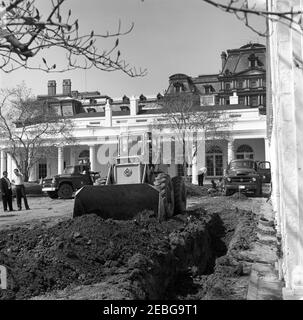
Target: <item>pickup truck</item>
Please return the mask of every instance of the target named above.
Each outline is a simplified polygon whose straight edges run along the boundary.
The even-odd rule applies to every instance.
[[[266,161],[256,161],[249,159],[237,159],[230,162],[226,170],[224,177],[224,194],[227,196],[237,191],[241,192],[252,193],[257,196],[262,195],[262,186],[265,184],[270,184],[271,180],[270,162]]]
[[[73,166],[67,166],[64,170],[62,174],[55,175],[53,178],[48,178],[43,179],[42,184],[42,191],[47,193],[50,198],[55,199],[60,198],[67,199],[72,197],[75,191],[76,191],[85,185],[93,185],[96,180],[101,178],[99,172],[93,172],[89,170],[89,166],[85,164],[80,164]]]

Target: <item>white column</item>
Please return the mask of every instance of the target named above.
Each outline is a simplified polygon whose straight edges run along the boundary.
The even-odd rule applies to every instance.
[[[95,171],[96,169],[96,163],[95,158],[96,160],[95,149],[95,145],[90,145],[89,148],[89,153],[90,169],[91,171]]]
[[[198,185],[198,176],[197,159],[197,148],[195,144],[193,144],[192,153],[192,184]]]
[[[58,147],[58,174],[62,174],[64,166],[64,162],[63,147]]]
[[[0,153],[0,160],[1,164],[0,171],[1,177],[3,173],[4,170],[5,172],[7,169],[7,156],[5,151],[3,150],[1,150]]]
[[[29,173],[29,181],[33,181],[37,180],[36,175],[36,170],[37,164],[36,164],[32,166]]]
[[[265,161],[270,161],[270,156],[269,143],[268,138],[264,138],[265,154]]]
[[[75,155],[75,151],[73,147],[71,147],[70,150],[70,165],[75,165],[76,163]]]
[[[205,138],[205,132],[197,132],[197,164],[198,168],[206,166],[205,161],[205,147],[206,143]]]
[[[235,155],[234,154],[234,140],[230,140],[228,141],[227,160],[229,164],[230,162],[230,161],[234,159]]]
[[[112,111],[110,103],[110,101],[108,98],[105,106],[105,126],[110,127],[112,126]]]

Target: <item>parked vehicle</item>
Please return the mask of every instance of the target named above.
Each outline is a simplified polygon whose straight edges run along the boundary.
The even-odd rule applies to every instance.
[[[55,175],[52,179],[44,179],[42,182],[42,191],[47,193],[49,197],[53,199],[60,198],[66,199],[71,198],[76,191],[82,187],[86,185],[93,185],[96,180],[101,177],[98,172],[90,172],[88,164],[81,164],[73,166],[67,166],[64,170],[62,174]]]
[[[249,159],[237,159],[230,162],[227,168],[226,172],[224,176],[224,192],[226,196],[230,195],[237,191],[252,193],[255,195],[262,195],[262,185],[266,183],[270,183],[271,179],[270,162],[266,161],[256,161]]]

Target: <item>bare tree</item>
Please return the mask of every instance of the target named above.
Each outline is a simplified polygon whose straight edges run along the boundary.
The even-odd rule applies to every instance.
[[[0,89],[0,131],[1,143],[14,160],[18,169],[23,173],[26,181],[28,181],[31,168],[41,160],[47,158],[52,152],[52,148],[49,147],[53,137],[58,137],[56,140],[56,146],[65,145],[73,142],[72,134],[73,126],[71,120],[63,117],[54,112],[49,106],[46,101],[39,101],[33,98],[30,91],[23,84],[13,89]]]
[[[71,9],[67,12],[63,12],[63,4],[66,0],[48,0],[47,4],[50,4],[50,9],[44,17],[37,5],[37,0],[8,0],[2,2],[2,9],[0,6],[0,67],[3,71],[8,72],[21,68],[44,70],[48,72],[62,72],[75,69],[89,69],[93,67],[106,71],[111,71],[120,70],[132,77],[145,75],[146,71],[129,66],[121,57],[121,53],[118,49],[119,43],[119,37],[127,34],[131,32],[133,28],[133,24],[126,30],[122,32],[120,21],[116,31],[103,34],[99,34],[93,30],[88,34],[80,34],[79,19],[72,21]],[[64,64],[60,64],[62,61],[54,63],[49,63],[47,58],[41,54],[45,52],[50,53],[53,48],[60,50],[65,57]],[[100,43],[100,39],[108,39],[114,37],[114,42],[108,50],[100,49],[105,45]]]
[[[187,160],[193,156],[192,154],[189,155],[186,149],[188,140],[191,139],[193,133],[203,129],[206,139],[227,139],[229,136],[230,128],[234,122],[227,114],[226,110],[219,110],[218,106],[208,106],[200,107],[200,96],[192,93],[181,92],[183,93],[179,93],[167,94],[158,102],[161,106],[160,112],[161,114],[160,122],[156,122],[155,127],[160,129],[169,127],[173,132],[175,137],[182,146],[183,171],[185,176],[187,173]],[[202,141],[197,141],[197,143],[202,143]]]
[[[270,35],[267,22],[266,24],[267,19],[275,22],[279,22],[287,25],[291,28],[295,30],[298,28],[301,30],[303,25],[302,22],[302,10],[296,10],[295,7],[291,7],[290,10],[284,11],[283,8],[280,12],[279,10],[273,11],[268,10],[267,0],[202,0],[202,1],[222,10],[228,13],[234,14],[239,20],[243,21],[246,27],[247,27],[260,36],[264,36],[265,37]],[[264,18],[264,23],[262,27],[260,27],[260,23],[252,23],[252,16]]]

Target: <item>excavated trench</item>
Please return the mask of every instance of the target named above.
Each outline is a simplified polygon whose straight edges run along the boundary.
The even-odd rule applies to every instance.
[[[0,232],[0,265],[6,265],[8,272],[8,290],[0,290],[0,299],[164,299],[208,299],[233,298],[232,287],[235,279],[244,276],[243,266],[237,256],[237,252],[248,249],[254,237],[254,213],[238,210],[227,210],[217,213],[208,213],[201,208],[194,208],[182,216],[177,216],[168,221],[160,223],[148,212],[144,212],[131,221],[104,220],[93,214],[62,222],[52,227],[17,228]],[[241,294],[235,298],[243,298]]]

